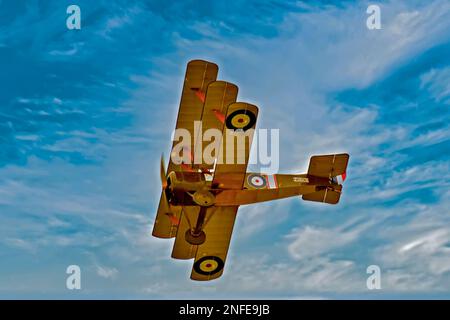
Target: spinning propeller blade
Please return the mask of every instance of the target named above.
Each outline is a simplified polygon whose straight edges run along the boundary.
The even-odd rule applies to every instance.
[[[166,169],[165,171],[164,158],[162,154],[161,158],[160,167],[160,176],[163,190],[164,189],[167,187]]]
[[[162,193],[162,202],[165,206],[164,211],[168,214],[173,215],[171,212],[170,205],[167,197],[166,190],[168,184],[166,175],[166,171],[164,163],[164,158],[162,154],[161,158],[160,167],[160,173],[162,188],[163,188]],[[168,217],[171,218],[171,216]],[[171,220],[173,223],[172,219]]]

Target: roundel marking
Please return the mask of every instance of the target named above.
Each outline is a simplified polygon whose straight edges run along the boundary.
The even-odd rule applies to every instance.
[[[211,275],[215,274],[219,272],[223,269],[224,265],[224,263],[222,259],[216,256],[205,256],[196,261],[194,265],[194,269],[198,274],[205,275]]]
[[[247,180],[249,185],[255,188],[264,188],[268,185],[267,184],[266,178],[261,175],[253,174],[252,174],[248,176]]]
[[[240,109],[242,110],[237,110],[231,113],[226,119],[226,127],[229,129],[237,130],[241,130],[245,131],[253,127],[256,122],[256,117],[254,113],[252,111],[244,109]]]

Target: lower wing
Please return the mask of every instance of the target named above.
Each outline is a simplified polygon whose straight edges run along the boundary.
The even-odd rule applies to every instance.
[[[238,206],[231,206],[227,207],[212,207],[207,210],[213,210],[204,229],[206,236],[206,240],[203,244],[198,246],[191,275],[191,279],[195,280],[204,281],[212,280],[218,278],[222,275],[228,251],[236,216],[238,210]]]

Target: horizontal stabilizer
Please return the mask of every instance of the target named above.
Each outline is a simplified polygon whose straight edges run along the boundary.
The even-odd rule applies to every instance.
[[[326,203],[333,204],[337,204],[339,201],[341,194],[342,186],[340,185],[334,187],[330,189],[326,187],[322,190],[307,194],[304,194],[302,197],[303,200],[310,201]]]

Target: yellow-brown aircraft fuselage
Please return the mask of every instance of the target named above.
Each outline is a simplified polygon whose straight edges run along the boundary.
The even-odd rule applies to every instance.
[[[197,172],[172,172],[169,176],[170,185],[165,190],[170,204],[181,206],[225,206],[244,205],[290,197],[310,194],[324,190],[341,193],[341,185],[332,179],[320,177],[308,176],[308,174],[300,174],[296,175],[286,174],[265,175],[257,173],[247,173],[243,189],[223,189],[218,186],[213,186],[211,180],[208,181],[208,174]],[[271,176],[277,184],[272,186],[265,185],[261,188],[256,188],[249,182],[249,178],[255,176],[265,178]],[[206,203],[196,202],[194,196],[196,192],[210,193],[213,197],[213,201],[209,201]],[[231,173],[228,178],[233,179],[233,174]]]

